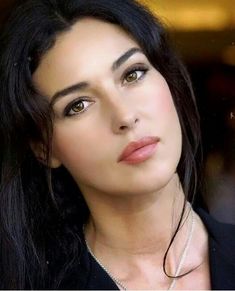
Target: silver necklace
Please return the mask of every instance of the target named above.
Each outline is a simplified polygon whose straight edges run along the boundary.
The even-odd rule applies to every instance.
[[[168,289],[166,290],[173,290],[173,288],[174,288],[178,277],[180,273],[189,249],[191,242],[194,230],[195,223],[193,210],[191,208],[192,217],[191,221],[190,230],[183,250],[180,257],[179,263],[176,270],[174,277]],[[95,260],[111,278],[116,284],[119,288],[122,288],[119,290],[128,290],[128,288],[107,269],[100,261],[95,255],[90,248],[88,243],[85,237],[85,233],[84,231],[85,225],[83,225],[84,240],[87,248],[89,252],[91,255]]]
[[[94,254],[91,250],[85,238],[85,234],[84,236],[85,242],[88,250],[92,256],[95,260],[103,269],[112,279],[117,285],[119,287],[121,287],[121,290],[127,290],[127,288],[123,285],[121,281],[119,280],[109,272],[109,271],[99,260]]]
[[[194,230],[195,224],[194,213],[192,208],[191,211],[191,217],[192,215],[190,229],[185,245],[180,257],[179,263],[176,269],[176,271],[173,279],[168,289],[169,290],[173,290],[175,286],[177,279],[177,278],[180,274],[181,270],[187,255],[189,247],[190,247],[191,242]]]

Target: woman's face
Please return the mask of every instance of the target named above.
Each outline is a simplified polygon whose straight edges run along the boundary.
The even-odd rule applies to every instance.
[[[150,63],[137,44],[130,36],[117,26],[90,18],[86,18],[78,21],[70,30],[58,36],[55,45],[47,52],[33,76],[34,82],[42,94],[46,95],[52,103],[55,114],[53,141],[53,151],[52,168],[63,164],[74,178],[84,193],[91,191],[96,193],[124,195],[155,191],[164,188],[173,177],[180,158],[182,141],[180,125],[169,88],[164,78]],[[129,145],[128,149],[123,156],[124,149]]]

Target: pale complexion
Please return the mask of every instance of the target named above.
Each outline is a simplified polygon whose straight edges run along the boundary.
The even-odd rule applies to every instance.
[[[131,289],[166,289],[171,281],[162,272],[162,259],[181,210],[183,201],[183,194],[176,172],[181,153],[182,141],[180,124],[168,85],[162,75],[152,66],[135,41],[118,27],[95,19],[88,18],[81,20],[73,25],[72,29],[58,36],[55,45],[46,53],[33,77],[35,84],[42,94],[46,95],[53,104],[55,115],[53,141],[53,157],[50,166],[57,167],[63,164],[73,176],[83,193],[92,214],[86,229],[86,237],[94,253],[112,273]],[[189,250],[190,254],[187,259],[183,270],[205,263],[195,271],[177,282],[176,288],[193,289],[209,289],[209,279],[207,263],[207,236],[200,219],[196,217],[195,237],[200,237],[201,245],[194,241]],[[146,161],[133,165],[118,161],[119,156],[128,143],[146,136],[158,137],[159,141],[153,155]],[[180,231],[169,255],[167,263],[167,271],[173,275],[187,236],[189,224],[189,218]],[[192,278],[196,278],[196,283],[192,287]]]

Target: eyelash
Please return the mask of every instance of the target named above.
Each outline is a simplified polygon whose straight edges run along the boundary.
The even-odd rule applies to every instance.
[[[122,79],[125,86],[125,82],[127,84],[132,84],[137,82],[141,80],[142,80],[142,79],[149,70],[149,68],[147,66],[143,65],[140,65],[133,67],[127,70],[124,74],[123,78]],[[129,82],[127,81],[126,80],[127,77],[134,73],[136,73],[137,72],[141,72],[141,76],[137,77],[137,79]]]
[[[67,117],[75,115],[79,115],[87,110],[88,108],[94,101],[89,100],[89,98],[81,97],[79,97],[79,98],[73,101],[72,103],[68,104],[64,110],[64,116],[68,116]],[[149,69],[147,66],[143,65],[138,65],[127,70],[124,74],[122,78],[122,82],[124,85],[127,84],[133,84],[143,79],[145,75],[149,70]],[[83,103],[84,105],[84,102],[91,103],[85,107],[87,108],[85,108],[78,112],[75,112],[71,113],[73,109],[73,107],[79,104],[79,103]],[[141,74],[139,77],[137,74],[137,78],[135,80],[131,81],[130,82],[126,81],[127,77],[134,73],[138,73],[136,72],[141,72]]]
[[[68,116],[69,118],[69,116],[78,115],[86,111],[91,104],[95,102],[88,99],[90,98],[80,97],[79,98],[75,100],[74,99],[72,103],[68,104],[64,110],[64,116]],[[90,104],[86,106],[87,107],[78,112],[75,112],[71,113],[74,107],[79,104],[79,103],[84,104],[85,102]]]

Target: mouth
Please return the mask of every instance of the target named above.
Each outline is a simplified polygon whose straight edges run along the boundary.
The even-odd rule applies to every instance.
[[[137,141],[133,141],[131,142],[125,147],[118,160],[118,162],[124,162],[130,164],[135,164],[143,162],[149,159],[154,153],[156,149],[157,145],[161,138],[152,136],[148,136],[143,138],[142,138]]]

